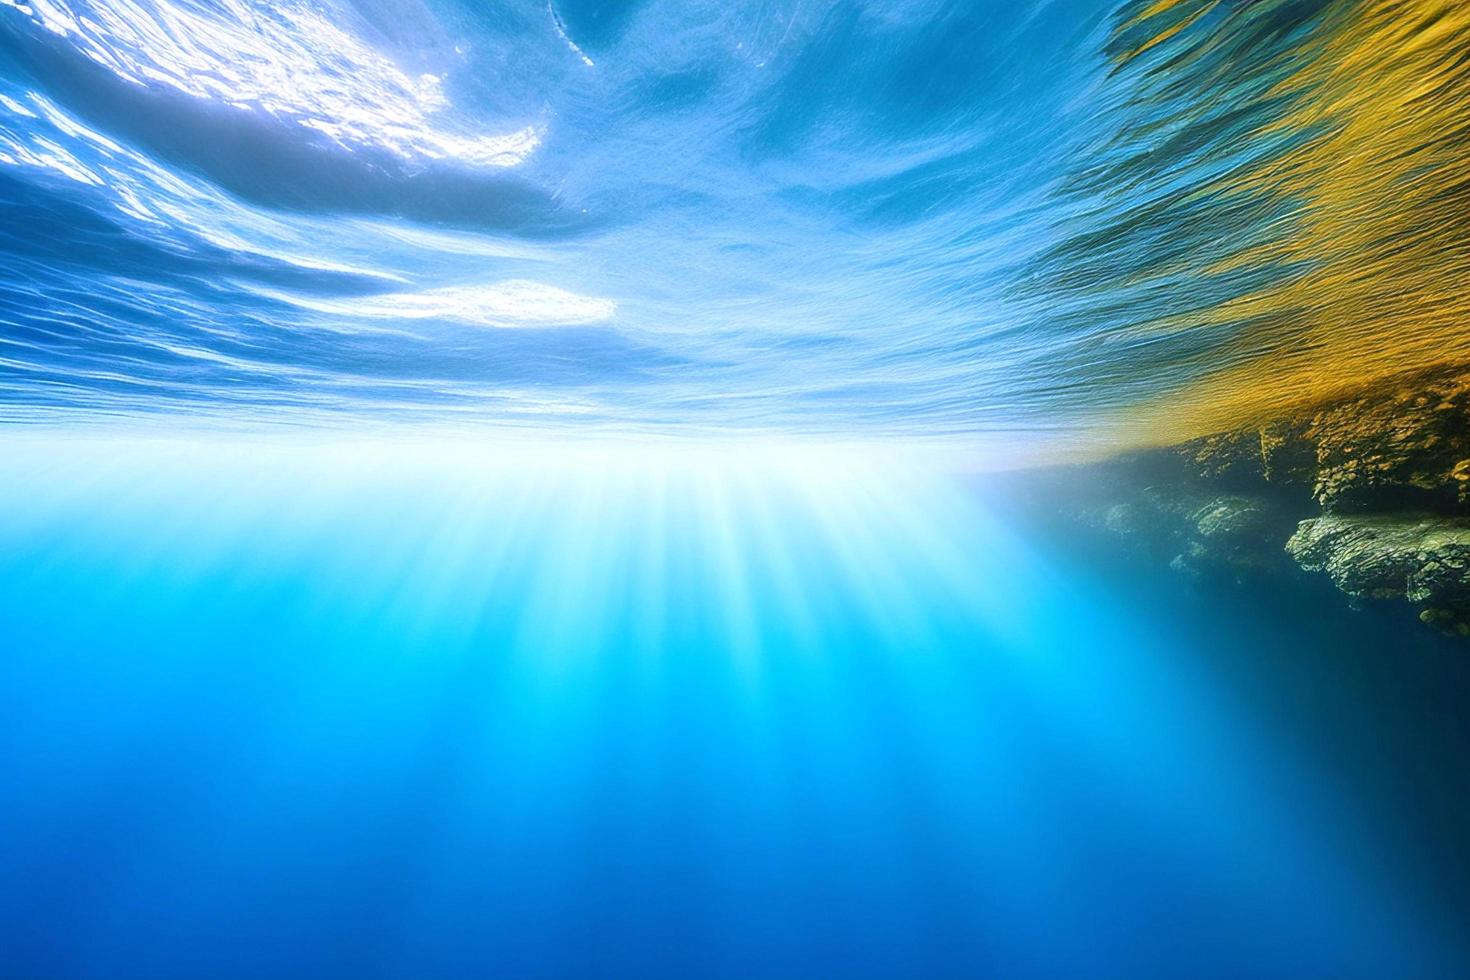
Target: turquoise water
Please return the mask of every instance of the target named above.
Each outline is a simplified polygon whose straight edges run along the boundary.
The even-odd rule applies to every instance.
[[[1462,652],[1370,617],[1348,622],[1334,597],[1309,591],[1278,601],[1204,596],[1081,544],[1038,516],[1030,490],[905,461],[811,452],[454,451],[157,444],[76,444],[62,438],[17,449],[0,484],[0,620],[6,624],[0,762],[8,782],[0,896],[11,975],[44,977],[331,976],[1455,976],[1463,965],[1456,920],[1465,897],[1459,848]]]
[[[1243,364],[1309,362],[1326,299],[1230,304],[1355,262],[1281,243],[1321,217],[1320,158],[1290,154],[1345,123],[1312,113],[1324,76],[1309,71],[1363,5],[1304,0],[1201,4],[1197,19],[1141,0],[838,0],[0,0],[0,978],[823,977],[1460,977],[1470,972],[1460,928],[1470,918],[1464,652],[1386,610],[1351,613],[1327,584],[1306,579],[1254,592],[1187,584],[1056,519],[1045,480],[984,475],[1048,457],[1105,454],[1127,412]],[[1416,280],[1437,280],[1456,189],[1424,205],[1423,174],[1459,144],[1403,122],[1383,145],[1422,208],[1362,248],[1369,259],[1403,246]],[[1358,165],[1353,206],[1372,213],[1401,189]],[[1387,333],[1347,347],[1384,353]]]

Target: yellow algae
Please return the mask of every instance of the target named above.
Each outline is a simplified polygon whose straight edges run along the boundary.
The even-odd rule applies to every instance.
[[[1207,187],[1210,192],[1269,196],[1288,206],[1291,219],[1264,242],[1196,261],[1202,274],[1214,275],[1271,262],[1304,270],[1198,311],[1157,317],[1138,325],[1145,332],[1173,333],[1247,322],[1225,367],[1127,413],[1125,430],[1132,441],[1156,444],[1180,440],[1317,405],[1390,377],[1438,365],[1470,363],[1470,5],[1457,0],[1377,0],[1337,8],[1317,28],[1314,51],[1272,88],[1272,94],[1295,93],[1287,111],[1249,137],[1260,140],[1281,132],[1312,133],[1309,139]],[[1172,19],[1160,29],[1160,42],[1180,28]],[[1260,16],[1260,10],[1242,9],[1235,17]],[[1155,46],[1146,41],[1132,48],[1135,54]],[[1135,32],[1148,13],[1127,25]],[[1228,21],[1208,30],[1229,31]]]

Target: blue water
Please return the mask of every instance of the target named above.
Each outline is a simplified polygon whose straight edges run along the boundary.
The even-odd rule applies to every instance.
[[[1464,652],[1388,612],[1351,613],[1323,582],[1251,595],[1188,586],[1058,523],[1037,486],[980,473],[1109,442],[1119,412],[1278,346],[1282,324],[1180,320],[1301,270],[1218,260],[1275,240],[1295,214],[1289,193],[1192,194],[1305,138],[1270,125],[1301,92],[1281,81],[1320,48],[1329,2],[1256,3],[1224,43],[1118,62],[1138,0],[789,2],[690,0],[0,0],[0,978],[915,977],[1460,977],[1469,970],[1460,927],[1470,918]],[[1179,36],[1218,28],[1223,4]]]
[[[247,447],[41,443],[18,450],[0,487],[0,612],[8,651],[0,666],[0,770],[7,774],[0,907],[8,975],[29,977],[490,976],[1448,977],[1462,975],[1463,815],[1463,651],[1369,617],[1348,621],[1329,588],[1272,604],[1193,595],[1179,582],[1090,552],[1023,506],[1032,493],[931,469],[838,457],[530,454],[446,458],[422,449]]]

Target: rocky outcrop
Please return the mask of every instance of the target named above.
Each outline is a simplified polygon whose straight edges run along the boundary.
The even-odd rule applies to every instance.
[[[1186,537],[1182,550],[1170,563],[1176,570],[1195,577],[1226,576],[1241,582],[1269,568],[1276,558],[1269,543],[1279,539],[1280,515],[1276,508],[1264,499],[1237,495],[1226,495],[1211,499],[1185,514]]]
[[[1261,482],[1307,492],[1322,510],[1331,513],[1389,512],[1415,508],[1447,513],[1470,513],[1470,374],[1464,368],[1412,375],[1390,385],[1302,413],[1299,417],[1234,430],[1187,443],[1177,451],[1189,470],[1203,480],[1237,485]]]
[[[1285,548],[1304,569],[1325,572],[1342,591],[1357,599],[1404,599],[1422,606],[1420,620],[1449,632],[1470,637],[1470,520],[1430,515],[1328,515],[1303,521]]]
[[[1099,526],[1127,538],[1152,541],[1151,549],[1176,569],[1193,577],[1224,575],[1241,581],[1269,573],[1290,558],[1307,571],[1324,573],[1354,601],[1409,601],[1421,607],[1420,620],[1450,633],[1470,637],[1470,367],[1417,374],[1293,414],[1121,461],[1103,484],[1116,501],[1103,509]]]
[[[1239,494],[1197,493],[1185,488],[1148,488],[1131,495],[1131,499],[1089,511],[1090,523],[1167,563],[1174,569],[1195,579],[1231,579],[1242,582],[1286,561],[1278,545],[1296,522],[1268,498]]]

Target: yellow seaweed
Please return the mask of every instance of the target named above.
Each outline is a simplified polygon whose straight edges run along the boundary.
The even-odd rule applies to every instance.
[[[1238,323],[1261,323],[1236,343],[1251,355],[1124,414],[1124,436],[1131,443],[1163,444],[1285,415],[1363,389],[1385,379],[1435,366],[1470,363],[1470,5],[1460,0],[1374,0],[1343,6],[1317,29],[1318,49],[1274,89],[1302,94],[1276,122],[1252,135],[1260,140],[1280,131],[1317,132],[1290,150],[1231,176],[1211,191],[1265,195],[1292,203],[1291,228],[1245,251],[1220,255],[1200,272],[1213,273],[1269,262],[1309,269],[1198,312],[1156,318],[1143,328],[1169,332]],[[1171,37],[1181,28],[1176,14],[1160,25],[1159,38],[1133,44],[1125,62]],[[1178,4],[1155,4],[1127,23],[1133,32]],[[1231,17],[1261,16],[1247,7]],[[1208,30],[1230,30],[1229,20]]]

